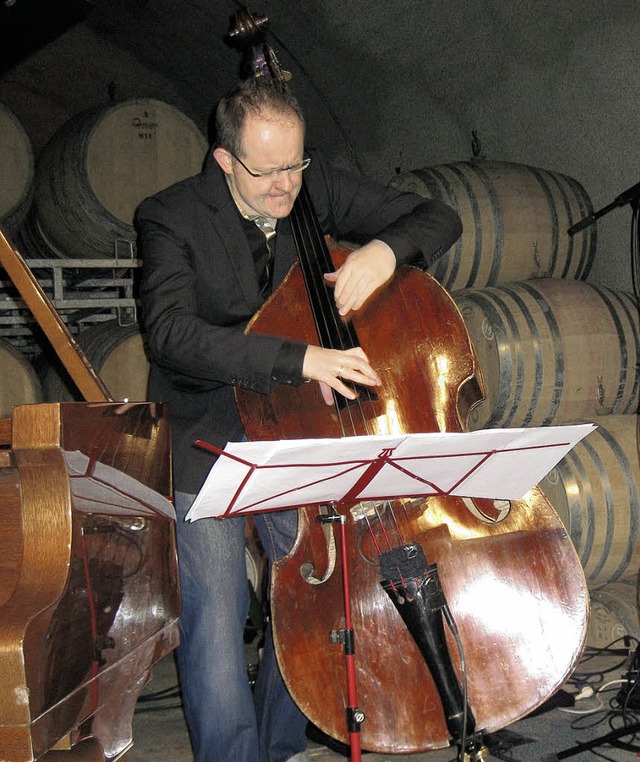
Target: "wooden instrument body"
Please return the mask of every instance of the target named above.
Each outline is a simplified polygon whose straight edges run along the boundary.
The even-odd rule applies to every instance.
[[[437,563],[440,580],[464,646],[469,701],[480,733],[504,727],[538,706],[562,684],[577,662],[586,636],[589,603],[583,571],[563,525],[540,491],[536,488],[521,500],[512,502],[507,515],[496,523],[482,517],[482,508],[458,498],[421,498],[393,503],[401,515],[406,507],[406,537],[417,537],[430,563]],[[238,389],[238,402],[249,439],[271,439],[464,430],[468,412],[481,393],[474,350],[461,317],[449,295],[427,274],[405,266],[397,271],[393,281],[352,318],[360,344],[383,381],[375,400],[347,406],[340,413],[325,405],[315,382],[296,388],[280,387],[268,396]],[[377,752],[407,753],[447,746],[450,740],[440,699],[422,655],[380,584],[376,548],[363,521],[355,518],[349,504],[337,506],[347,517],[347,548],[338,548],[338,558],[346,554],[350,571],[358,704],[366,718],[361,727],[362,748]],[[298,535],[289,555],[274,565],[271,586],[274,641],[285,683],[303,712],[326,733],[347,743],[347,680],[342,646],[331,643],[330,634],[346,627],[339,565],[321,585],[307,582],[310,569],[320,579],[329,567],[328,545],[315,508],[299,509]],[[257,332],[284,335],[318,343],[301,272],[296,265],[248,328]],[[449,650],[459,676],[462,668],[456,644],[447,633]],[[343,254],[334,248],[332,254],[337,263]]]
[[[87,737],[95,740],[100,759],[116,759],[132,744],[131,723],[138,694],[151,675],[151,666],[178,644],[179,592],[173,518],[157,509],[171,505],[158,496],[171,496],[170,428],[167,413],[160,404],[54,403],[19,407],[14,410],[11,449],[0,450],[0,568],[0,685],[0,749],[6,762],[31,762],[53,749],[70,749]],[[66,453],[87,455],[91,479],[81,479],[67,464]],[[85,494],[88,481],[99,491]]]

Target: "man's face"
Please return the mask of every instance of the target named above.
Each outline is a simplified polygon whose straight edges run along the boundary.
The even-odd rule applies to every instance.
[[[218,148],[214,154],[220,166],[227,175],[232,191],[246,214],[250,216],[265,216],[279,219],[289,215],[302,184],[302,172],[279,171],[263,178],[253,177],[241,163],[224,149]],[[250,171],[257,173],[284,168],[297,164],[303,159],[304,147],[304,131],[300,120],[294,115],[283,117],[279,115],[275,117],[250,116],[245,123],[242,139],[243,152],[240,158]]]

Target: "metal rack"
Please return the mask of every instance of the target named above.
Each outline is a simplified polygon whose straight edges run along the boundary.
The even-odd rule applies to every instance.
[[[141,265],[141,260],[130,257],[102,259],[26,259],[27,264],[71,333],[76,335],[89,325],[114,320],[120,326],[136,323],[138,306],[135,294],[136,271]],[[37,325],[30,311],[4,270],[0,267],[0,335],[29,357],[42,352],[41,340]]]

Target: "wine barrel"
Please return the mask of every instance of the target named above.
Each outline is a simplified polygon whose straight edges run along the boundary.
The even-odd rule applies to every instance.
[[[591,605],[591,613],[589,630],[587,638],[587,645],[597,648],[605,648],[627,636],[640,641],[640,616],[638,593],[638,577],[637,573],[628,577],[600,587],[590,591]]]
[[[91,364],[105,384],[114,400],[144,401],[147,397],[147,384],[149,367],[144,340],[138,325],[119,326],[115,320],[94,325],[81,332],[75,337]],[[81,395],[55,359],[46,365],[42,373],[42,386],[45,400],[50,402],[61,401],[82,401]]]
[[[35,195],[32,210],[24,225],[28,228],[23,238],[43,256],[90,258],[130,257],[135,250],[134,211],[144,198],[200,170],[207,151],[207,140],[192,120],[173,106],[155,99],[136,99],[84,111],[73,118],[57,131],[45,147],[36,165]]]
[[[0,102],[0,225],[12,236],[16,235],[32,201],[34,177],[34,156],[31,142],[24,128],[18,119],[8,107]]]
[[[0,339],[0,367],[2,371],[0,378],[0,418],[10,417],[13,406],[25,404],[39,403],[43,401],[43,392],[41,384],[36,372],[28,358],[6,341]]]
[[[590,226],[574,236],[568,236],[568,229],[593,211],[591,200],[582,185],[573,178],[560,173],[509,162],[489,161],[474,161],[443,164],[401,173],[391,180],[390,184],[398,189],[416,192],[424,197],[440,200],[455,208],[463,222],[463,234],[456,244],[428,270],[448,291],[489,286],[540,277],[585,279],[591,269],[596,249],[596,229]]]
[[[596,421],[598,428],[573,448],[544,479],[539,486],[559,515],[577,551],[590,588],[613,582],[631,573],[636,573],[640,567],[640,464],[637,433],[638,416],[634,414],[600,417]]]
[[[603,414],[623,414],[637,411],[640,397],[638,304],[636,298],[625,292],[576,281],[557,279],[534,279],[495,287],[461,291],[454,295],[475,346],[486,387],[486,399],[472,411],[469,422],[471,429],[543,425],[580,419],[591,420]]]

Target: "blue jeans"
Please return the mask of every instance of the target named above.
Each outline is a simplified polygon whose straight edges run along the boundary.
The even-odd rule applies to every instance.
[[[253,696],[248,680],[245,657],[244,632],[249,606],[249,596],[245,556],[245,518],[201,519],[192,523],[183,520],[196,495],[176,492],[177,538],[182,604],[180,623],[181,643],[177,650],[182,696],[196,762],[285,762],[306,749],[306,719],[291,699],[278,670],[270,632],[266,635],[263,655]],[[256,527],[270,562],[286,554],[292,545],[296,530],[297,515],[294,510],[255,515]]]

